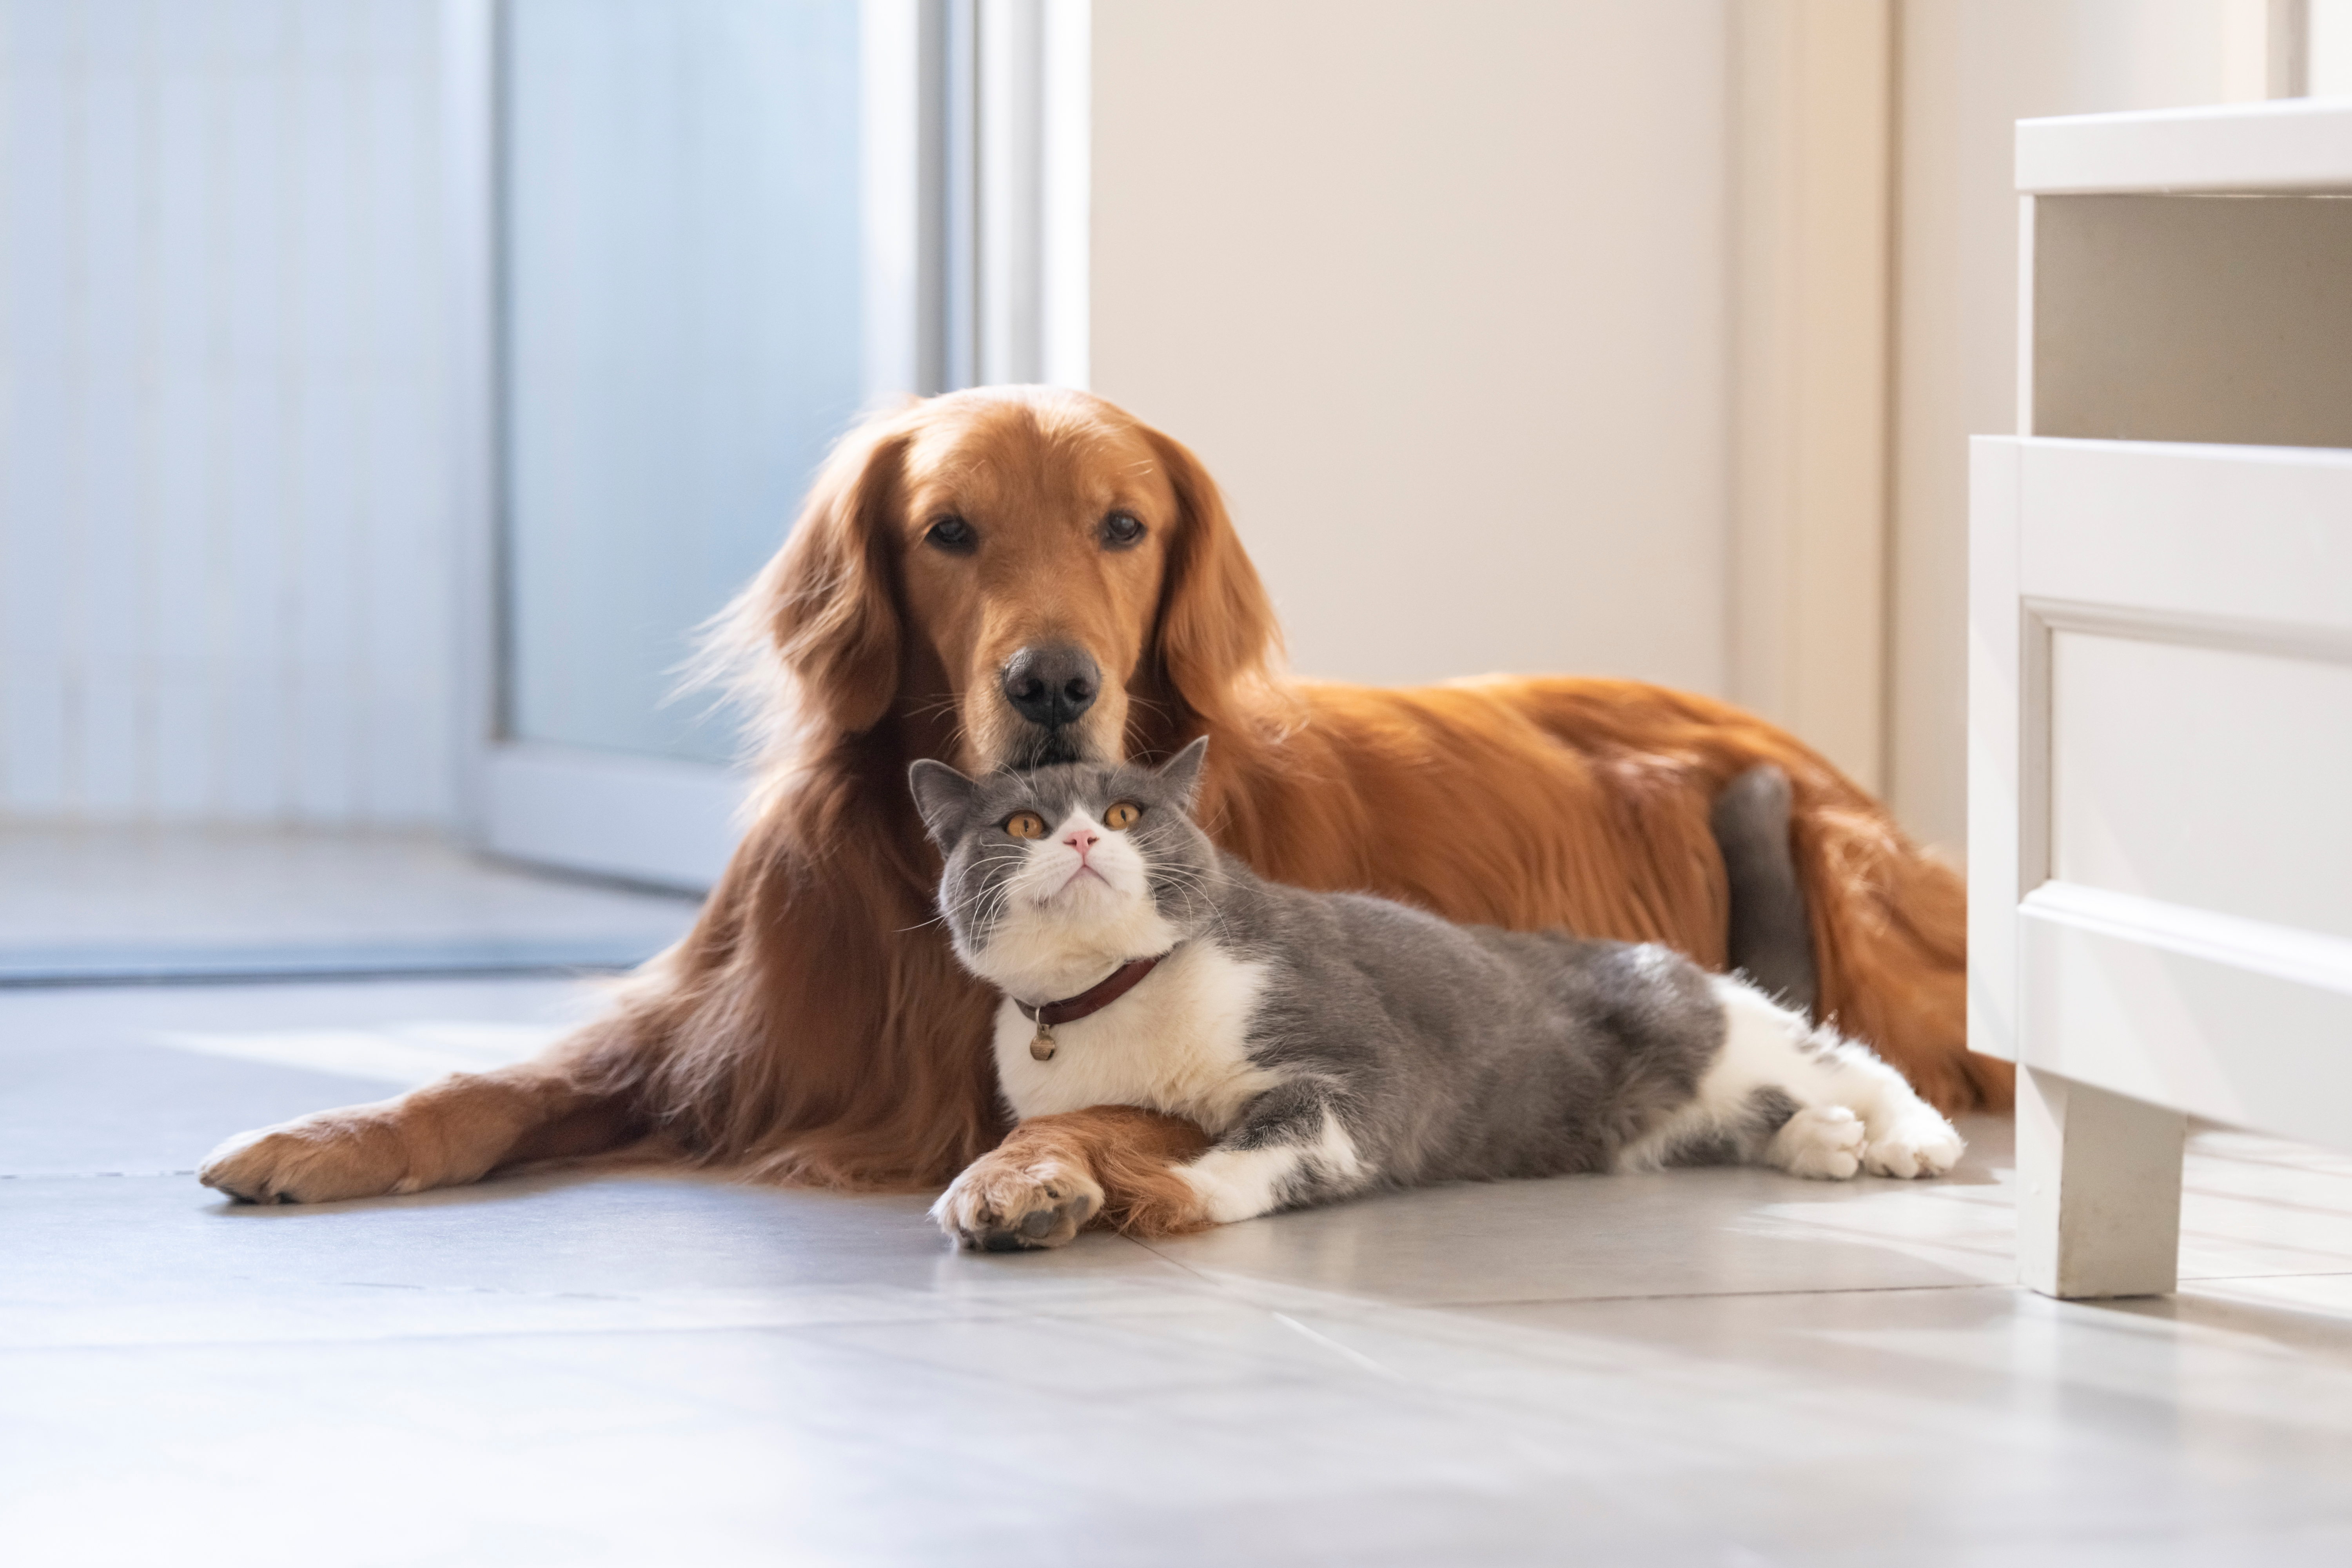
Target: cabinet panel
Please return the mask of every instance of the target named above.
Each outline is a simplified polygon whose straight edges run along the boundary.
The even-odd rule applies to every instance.
[[[2020,912],[2023,1061],[2032,1066],[2142,1100],[2294,1138],[2339,1145],[2352,1142],[2352,994],[2318,963],[2301,978],[2251,966],[2264,961],[2252,952],[2181,951],[2200,944],[2193,931],[2172,932],[2121,921],[2094,929],[2074,900],[2030,897]]]
[[[2294,626],[2327,634],[2352,647],[2352,453],[2332,450],[2034,439],[2018,442],[2016,591],[2029,599],[2120,607],[2134,615],[2175,616],[2265,630]]]
[[[2061,880],[2352,938],[2352,666],[2214,647],[2059,631],[2051,648],[2051,871]]]

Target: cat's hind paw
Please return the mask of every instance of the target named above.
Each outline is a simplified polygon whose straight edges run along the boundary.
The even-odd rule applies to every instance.
[[[1965,1143],[1956,1129],[1934,1110],[1922,1106],[1901,1117],[1884,1136],[1872,1136],[1864,1155],[1864,1169],[1874,1174],[1906,1179],[1939,1176],[1950,1171],[1965,1150]]]
[[[1790,1173],[1811,1179],[1843,1181],[1854,1177],[1863,1167],[1867,1134],[1864,1123],[1844,1106],[1824,1105],[1803,1108],[1793,1113],[1776,1133],[1767,1152],[1767,1163]]]
[[[957,1243],[971,1249],[999,1252],[1056,1247],[1066,1244],[1104,1208],[1104,1193],[1087,1169],[1055,1157],[1024,1161],[997,1152],[982,1157],[959,1175],[929,1212]]]

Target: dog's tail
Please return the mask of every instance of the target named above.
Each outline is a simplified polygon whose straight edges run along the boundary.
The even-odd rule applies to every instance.
[[[1772,763],[1759,763],[1738,775],[1715,797],[1708,822],[1724,862],[1728,899],[1727,963],[1787,1008],[1818,1019],[1817,968],[1808,908],[1794,857],[1790,829],[1791,788],[1787,773]]]
[[[1975,1110],[2004,1111],[2013,1104],[2013,1068],[2007,1062],[1969,1051],[1966,1037],[1966,889],[1958,872],[1910,841],[1880,807],[1822,802],[1799,810],[1792,820],[1792,836],[1819,960],[1819,1013],[1850,1036],[1865,1040],[1907,1076],[1921,1095],[1948,1114]]]

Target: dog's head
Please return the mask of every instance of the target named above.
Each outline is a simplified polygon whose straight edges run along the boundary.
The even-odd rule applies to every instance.
[[[779,652],[793,681],[797,719],[843,735],[864,732],[893,717],[915,727],[916,748],[977,771],[1076,761],[1111,763],[1224,721],[1237,685],[1264,672],[1276,636],[1271,608],[1206,473],[1185,447],[1095,396],[1038,388],[992,388],[938,396],[874,421],[844,439],[825,466],[785,547],[735,606],[733,626]]]

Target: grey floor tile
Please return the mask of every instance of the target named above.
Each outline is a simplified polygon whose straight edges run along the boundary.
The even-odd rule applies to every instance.
[[[223,1132],[394,1088],[434,1050],[556,1028],[585,1004],[565,986],[510,982],[0,994],[0,1516],[9,1561],[83,1563],[998,1563],[1737,1564],[2335,1563],[2352,1546],[2352,1162],[2240,1134],[2201,1134],[2191,1155],[2183,1292],[2161,1302],[2060,1306],[2014,1289],[2007,1127],[1971,1122],[1969,1163],[1948,1183],[1823,1185],[1736,1170],[1440,1189],[1270,1219],[1147,1247],[1100,1235],[1051,1256],[951,1253],[911,1197],[776,1192],[684,1174],[546,1173],[458,1191],[309,1208],[237,1208],[175,1174]]]
[[[2173,1303],[2064,1305],[2008,1289],[1717,1299],[1459,1310],[1454,1315],[1479,1325],[1484,1373],[1454,1373],[1486,1396],[1534,1401],[1606,1424],[1633,1417],[1685,1432],[1689,1483],[1728,1517],[1769,1523],[1780,1548],[1807,1561],[1864,1563],[1884,1547],[1837,1542],[1833,1531],[1863,1528],[1882,1542],[1891,1523],[1935,1560],[1993,1561],[2032,1542],[2135,1542],[2166,1561],[2165,1547],[2273,1529],[2340,1535],[2352,1521],[2352,1320],[2237,1299],[2219,1305],[2194,1289]],[[1820,1489],[1786,1485],[1789,1470],[1828,1460],[1843,1478],[1849,1501],[1841,1517],[1804,1518],[1801,1501]],[[1395,1360],[1376,1320],[1337,1329]]]
[[[923,1215],[923,1198],[779,1192],[687,1176],[537,1176],[401,1197],[330,1205],[257,1207],[227,1203],[184,1177],[25,1179],[0,1184],[0,1254],[15,1260],[0,1308],[0,1345],[36,1346],[391,1338],[421,1334],[562,1332],[611,1328],[729,1326],[1033,1310],[1118,1310],[1139,1285],[1208,1297],[1212,1288],[1134,1244],[1105,1234],[1055,1254],[1004,1260],[952,1253]]]
[[[1715,1169],[1436,1188],[1242,1225],[1153,1245],[1163,1256],[1221,1279],[1429,1303],[1789,1290],[1969,1285],[2013,1279],[2013,1211],[2006,1185],[2007,1127],[1988,1119],[1970,1124],[1971,1153],[1949,1180],[1921,1184],[1867,1178],[1849,1184],[1810,1183],[1760,1170]]]
[[[594,985],[558,981],[477,981],[0,989],[0,1175],[189,1171],[226,1135],[334,1105],[377,1100],[458,1068],[478,1068],[524,1056],[596,1007]]]
[[[2181,1271],[2184,1278],[2198,1279],[2260,1274],[2352,1273],[2352,1155],[2230,1131],[2205,1131],[2192,1138],[2185,1181]]]
[[[431,836],[220,828],[0,826],[0,983],[38,978],[634,965],[676,940],[693,920],[698,900],[552,879],[477,858]]]
[[[5,1471],[19,1537],[164,1517],[196,1561],[292,1562],[296,1539],[230,1530],[236,1510],[286,1496],[297,1521],[346,1520],[391,1497],[434,1499],[412,1517],[378,1514],[346,1562],[450,1562],[499,1542],[498,1561],[623,1560],[656,1549],[676,1521],[705,1561],[1031,1562],[1722,1563],[2003,1562],[2061,1542],[2139,1551],[2147,1562],[2228,1562],[2254,1542],[2320,1549],[2347,1529],[2347,1367],[2316,1376],[2258,1334],[1982,1289],[1489,1309],[1400,1309],[1322,1325],[1389,1371],[1289,1352],[1235,1321],[1076,1318],[418,1339],[375,1344],[118,1347],[0,1358],[0,1423],[34,1450]]]

